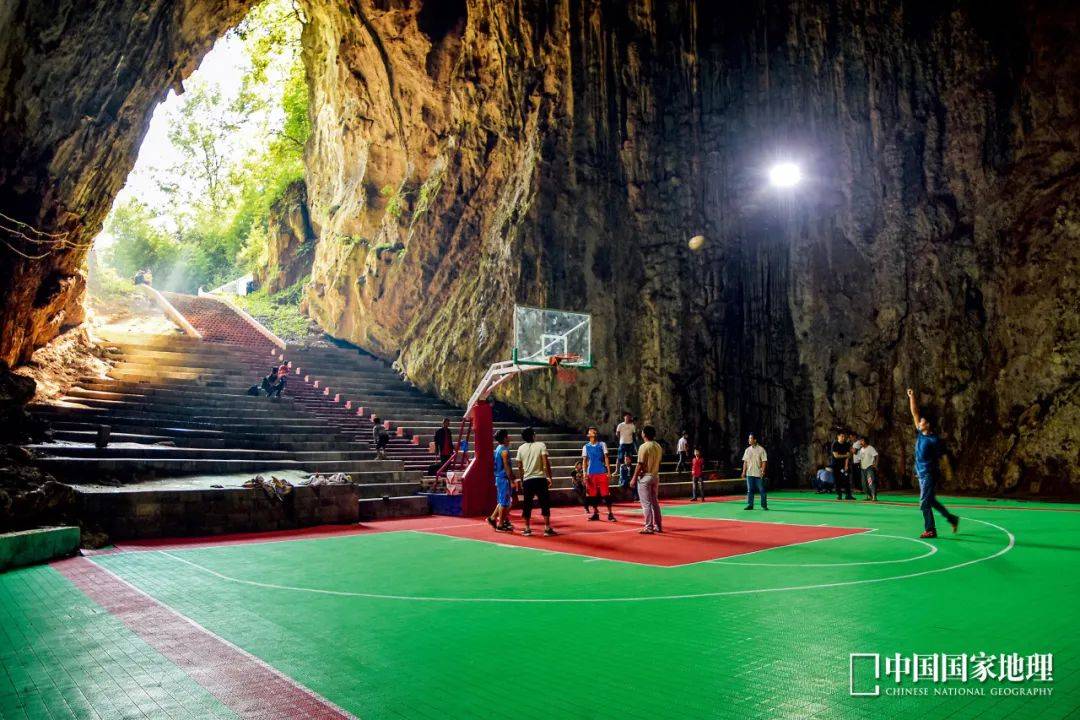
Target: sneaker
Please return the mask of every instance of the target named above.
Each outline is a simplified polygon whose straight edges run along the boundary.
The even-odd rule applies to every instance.
[[[600,516],[596,513],[593,514],[588,517],[589,522],[590,521],[598,521]]]
[[[502,524],[498,527],[511,531],[515,531],[515,528],[511,523],[507,522]]]
[[[948,521],[951,526],[954,534],[958,532],[959,520],[960,519],[958,516],[954,516]]]
[[[744,510],[753,510],[754,508],[754,506],[752,505],[748,505],[744,507]]]
[[[493,518],[489,516],[487,519],[487,523],[494,529],[499,530],[498,526],[496,522]]]
[[[652,534],[655,532],[650,528],[644,528],[638,532],[641,534],[645,535],[648,534]]]
[[[926,530],[919,536],[921,539],[936,538],[937,534],[935,530]]]
[[[654,528],[654,533],[659,534],[663,534],[663,532],[662,528],[658,527]]]
[[[513,533],[513,529],[514,528],[502,525],[497,525],[495,528],[496,532],[509,533]]]
[[[612,513],[609,513],[607,520],[611,522],[616,522],[617,520],[616,516]]]
[[[768,507],[763,505],[762,508],[763,511],[768,511],[769,509]]]
[[[533,534],[532,533],[531,529],[527,528],[523,530],[521,534],[524,536],[530,536]]]
[[[544,531],[543,535],[549,537],[557,535],[557,532],[552,528],[546,528]]]

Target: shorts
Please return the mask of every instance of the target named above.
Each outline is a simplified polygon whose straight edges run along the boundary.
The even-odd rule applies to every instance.
[[[512,505],[513,497],[510,482],[504,478],[496,478],[495,482],[497,493],[497,505],[508,508]]]
[[[550,499],[548,483],[546,477],[531,477],[525,479],[523,483],[523,500],[522,515],[525,520],[530,518],[534,506],[533,501],[534,497],[536,498],[540,507],[542,515],[546,518],[550,516]]]
[[[605,473],[591,473],[586,476],[586,488],[588,496],[597,497],[607,497],[609,494],[609,476]]]

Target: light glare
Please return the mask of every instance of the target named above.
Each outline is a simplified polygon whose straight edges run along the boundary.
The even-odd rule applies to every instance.
[[[795,163],[787,162],[775,164],[769,171],[769,179],[772,186],[779,188],[789,188],[798,184],[802,178],[801,169]]]

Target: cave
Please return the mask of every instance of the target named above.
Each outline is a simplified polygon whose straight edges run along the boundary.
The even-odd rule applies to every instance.
[[[1075,145],[1073,9],[1052,2],[930,7],[923,3],[748,3],[732,9],[698,2],[636,3],[576,2],[480,9],[461,2],[303,2],[305,59],[315,128],[307,150],[310,214],[320,234],[309,301],[311,314],[326,330],[395,362],[415,384],[460,403],[488,364],[506,353],[508,328],[481,332],[490,309],[519,302],[592,311],[600,369],[567,390],[526,380],[504,400],[530,416],[574,424],[609,423],[626,407],[668,429],[687,428],[723,454],[737,454],[748,431],[761,432],[782,458],[784,483],[796,483],[819,459],[833,426],[857,427],[877,437],[897,475],[910,472],[903,388],[913,385],[941,415],[963,469],[950,482],[973,491],[1029,490],[1074,494],[1076,480],[1049,468],[1077,460]],[[13,3],[3,17],[3,168],[0,195],[6,228],[0,354],[11,365],[82,319],[80,264],[130,166],[155,105],[190,73],[216,38],[240,19],[249,2],[206,5],[193,0],[182,5]],[[363,277],[363,260],[341,249],[341,238],[360,235],[404,248],[402,259],[372,282],[330,283],[331,276]],[[763,178],[768,164],[787,157],[804,165],[807,182],[785,199],[768,194]],[[398,187],[409,205],[406,217],[387,223],[385,201],[370,188]],[[691,252],[685,241],[700,233],[709,241]],[[444,363],[466,350],[476,363]],[[422,188],[439,188],[418,204]]]
[[[1052,674],[1052,655],[1075,657],[1076,531],[1073,506],[1080,494],[1080,5],[1059,0],[747,0],[295,0],[311,132],[303,147],[303,173],[273,221],[291,229],[268,252],[288,272],[256,278],[274,291],[303,285],[298,305],[321,339],[299,347],[206,297],[174,297],[167,338],[86,346],[87,255],[132,167],[156,106],[184,86],[217,40],[239,24],[257,0],[7,0],[0,8],[0,528],[0,577],[0,605],[10,610],[12,653],[1,647],[0,716],[71,716],[371,717],[592,716],[627,707],[632,715],[699,717],[954,717],[969,711],[1004,716],[1020,708],[1005,691],[972,705],[918,704],[919,652],[938,656],[944,685],[947,653],[1000,653],[991,687],[1057,690],[1022,710],[1051,718],[1076,713],[1076,674]],[[518,306],[590,314],[590,361],[577,372],[522,372],[474,410],[490,367],[513,357]],[[886,496],[864,486],[866,504],[813,496],[827,465],[848,476],[849,445],[837,433],[867,437]],[[519,642],[556,691],[528,706],[503,703]],[[40,351],[72,366],[50,382],[62,400],[43,404],[25,372]],[[663,671],[627,691],[621,667],[633,655]],[[509,455],[505,430],[517,445],[527,425],[551,445]],[[484,454],[484,510],[475,509],[469,472]],[[874,656],[873,694],[856,688],[858,661]],[[713,473],[702,479],[685,437],[705,456]],[[623,443],[617,425],[627,413],[640,421]],[[887,697],[907,671],[910,697]],[[594,456],[587,428],[608,443]],[[87,380],[89,362],[112,374]]]

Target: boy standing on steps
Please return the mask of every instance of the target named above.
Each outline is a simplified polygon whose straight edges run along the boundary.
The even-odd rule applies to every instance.
[[[612,502],[609,485],[610,469],[607,447],[605,443],[598,440],[598,429],[591,426],[588,430],[588,442],[582,447],[582,460],[586,465],[586,486],[587,494],[591,501],[593,512],[588,520],[594,521],[599,520],[598,506],[602,497],[607,509],[609,522],[617,520],[612,511]]]
[[[680,436],[677,442],[677,456],[676,473],[681,475],[681,473],[690,464],[689,441],[688,431],[683,431]]]
[[[634,437],[637,431],[632,415],[626,411],[623,416],[623,422],[618,424],[615,431],[619,444],[618,448],[617,463],[622,463],[624,457],[628,455],[633,455],[635,450],[634,443]]]
[[[376,416],[372,418],[373,426],[373,442],[376,452],[377,459],[382,460],[386,460],[386,449],[390,441],[390,437],[380,418]]]
[[[552,483],[552,473],[547,449],[544,443],[535,441],[535,430],[529,426],[522,431],[523,444],[517,450],[520,479],[519,483],[523,493],[523,505],[522,514],[525,528],[521,534],[527,536],[532,535],[531,526],[531,515],[534,497],[538,500],[545,525],[544,536],[552,536],[557,534],[551,526],[550,519],[550,499],[549,490]]]
[[[933,434],[930,419],[920,415],[913,389],[908,388],[909,407],[916,429],[914,464],[920,488],[920,506],[924,519],[924,531],[919,538],[937,538],[933,512],[934,508],[943,515],[952,527],[954,533],[958,531],[959,517],[949,512],[936,498],[936,486],[940,478],[939,460],[945,448],[937,435]]]
[[[512,466],[509,449],[509,432],[505,429],[501,429],[496,433],[495,438],[497,445],[494,452],[495,476],[495,482],[497,493],[497,506],[487,521],[497,532],[512,532],[513,528],[509,521],[509,514],[512,503],[511,485],[514,481]]]

